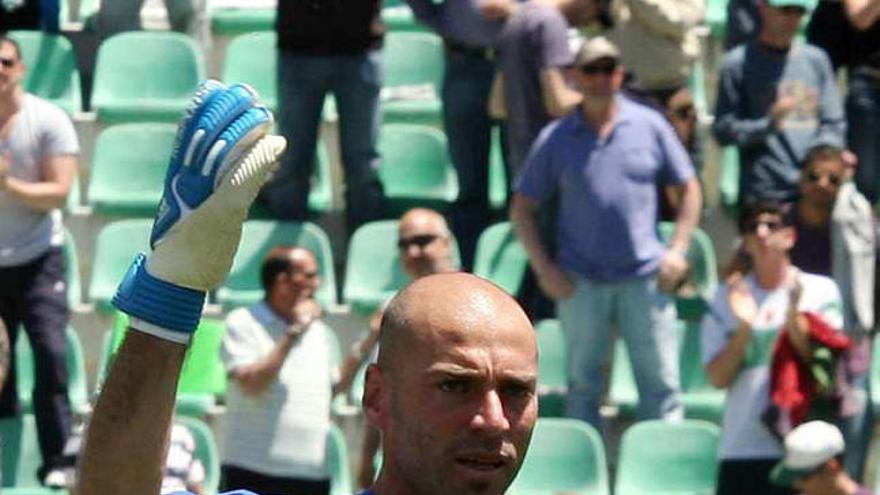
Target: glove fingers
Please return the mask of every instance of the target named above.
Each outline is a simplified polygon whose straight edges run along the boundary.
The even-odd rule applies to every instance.
[[[226,198],[229,202],[228,206],[241,212],[241,218],[245,217],[248,209],[262,186],[277,166],[280,156],[285,150],[287,143],[283,137],[275,135],[269,135],[261,138],[247,153],[241,160],[236,160],[237,166],[228,173],[225,179],[218,189],[217,196]]]
[[[204,161],[202,173],[208,172],[209,175],[215,177],[213,185],[215,189],[220,185],[232,165],[236,163],[263,137],[268,133],[272,126],[273,120],[271,112],[263,106],[258,106],[249,109],[228,126],[213,144]]]
[[[219,136],[234,122],[254,105],[257,99],[257,94],[252,88],[243,84],[235,84],[215,96],[203,106],[195,121],[194,130],[183,158],[183,166],[187,167],[204,163],[206,156]],[[203,166],[201,175],[207,175],[207,167]],[[195,170],[190,173],[199,173]]]

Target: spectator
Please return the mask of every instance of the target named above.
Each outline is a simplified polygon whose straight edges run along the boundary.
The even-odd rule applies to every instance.
[[[880,8],[876,2],[864,0],[844,0],[843,4],[848,19],[852,27],[852,41],[849,53],[848,92],[846,104],[846,112],[848,123],[847,143],[858,158],[858,166],[855,176],[856,185],[873,205],[880,199],[880,137],[877,131],[877,103],[880,99],[880,21]]]
[[[261,277],[266,296],[263,302],[231,312],[226,319],[227,331],[223,341],[222,358],[232,380],[228,391],[222,459],[222,485],[225,490],[246,489],[267,493],[304,494],[328,494],[330,486],[328,462],[325,447],[330,428],[330,406],[333,395],[349,386],[355,372],[369,349],[358,345],[339,370],[333,366],[335,339],[330,328],[321,321],[321,310],[313,296],[319,285],[317,260],[311,252],[302,248],[276,247],[268,253],[263,264]]]
[[[380,0],[343,0],[332,2],[280,1],[276,26],[278,37],[278,128],[290,145],[290,150],[282,159],[281,167],[262,192],[262,198],[273,214],[279,218],[302,220],[308,218],[308,197],[315,164],[319,125],[326,95],[332,91],[337,103],[342,163],[345,171],[345,194],[347,227],[351,231],[364,222],[380,218],[384,213],[384,192],[378,177],[379,156],[376,147],[381,118],[379,97],[383,82],[382,43],[384,28],[380,20]]]
[[[401,217],[398,227],[398,247],[401,264],[405,273],[412,281],[429,275],[456,271],[452,253],[453,240],[445,219],[438,212],[428,209],[416,208],[408,211]],[[367,425],[364,432],[359,470],[357,480],[360,488],[369,487],[375,478],[374,461],[380,443],[379,432]],[[378,340],[381,321],[387,305],[382,305],[373,315],[370,321],[370,332],[362,341],[365,349],[370,349],[372,358],[375,358],[375,345]]]
[[[797,204],[794,222],[797,234],[796,242],[790,253],[792,263],[805,271],[832,277],[840,289],[843,303],[844,327],[855,343],[848,357],[847,378],[858,392],[860,400],[855,401],[851,417],[841,425],[849,445],[845,457],[846,468],[857,480],[861,478],[872,428],[867,386],[871,355],[871,334],[874,324],[876,242],[871,204],[859,193],[849,178],[851,172],[844,163],[844,152],[838,148],[820,145],[811,149],[806,158],[800,181],[800,197]]]
[[[800,166],[807,152],[816,142],[842,145],[844,119],[836,84],[827,56],[817,47],[793,42],[803,16],[811,6],[811,0],[761,0],[759,5],[763,26],[757,39],[734,49],[725,56],[720,75],[717,109],[713,132],[721,145],[734,145],[739,148],[741,168],[740,183],[740,203],[759,198],[770,198],[781,201],[793,201],[796,197]]]
[[[739,228],[744,248],[753,260],[753,268],[748,274],[733,274],[724,286],[718,290],[702,323],[702,355],[709,379],[715,387],[728,389],[723,419],[717,491],[718,495],[737,494],[785,494],[793,492],[772,485],[768,478],[769,472],[783,455],[781,444],[770,428],[763,423],[762,416],[770,405],[770,362],[772,351],[780,335],[785,335],[796,351],[801,362],[811,360],[809,328],[802,312],[813,312],[821,316],[832,328],[839,329],[842,324],[839,293],[833,281],[826,277],[802,272],[792,265],[789,254],[797,238],[789,216],[776,201],[766,200],[746,204],[740,211]]]
[[[59,0],[1,0],[0,5],[0,33],[15,30],[43,30],[53,33],[59,33],[59,15],[60,7]]]
[[[536,142],[517,181],[510,216],[543,290],[557,302],[558,314],[567,337],[569,391],[566,414],[600,426],[599,414],[612,321],[616,323],[629,348],[639,389],[641,416],[649,418],[681,418],[683,412],[679,394],[678,355],[674,303],[670,294],[686,277],[687,263],[684,257],[699,216],[701,195],[692,164],[669,124],[661,115],[618,94],[624,76],[617,48],[604,38],[598,36],[586,42],[576,58],[575,83],[584,96],[580,110],[548,126]],[[657,183],[677,184],[683,200],[670,246],[663,246],[657,231]],[[559,252],[554,260],[543,247],[534,220],[539,208],[553,193],[559,193]]]
[[[804,495],[873,495],[870,490],[857,484],[847,473],[843,467],[842,457],[845,451],[844,439],[839,430],[831,424],[821,421],[812,421],[803,424],[791,431],[785,438],[785,457],[773,470],[771,476],[773,482],[779,485],[797,488]]]
[[[142,29],[141,10],[146,0],[114,0],[101,2],[100,9],[91,22],[95,22],[101,39],[105,39],[117,33]],[[188,34],[198,40],[204,47],[208,46],[208,42],[210,38],[207,9],[207,0],[164,0],[170,28],[175,31]]]
[[[62,252],[63,230],[59,208],[63,206],[74,182],[77,166],[78,142],[73,126],[64,111],[47,101],[25,92],[21,85],[26,72],[18,44],[10,38],[0,36],[0,314],[9,334],[10,347],[14,349],[20,325],[24,327],[34,352],[36,378],[33,395],[38,436],[43,463],[39,471],[40,479],[51,484],[50,476],[59,465],[61,454],[71,428],[71,412],[67,394],[68,387],[66,329],[69,316],[64,261]],[[21,414],[15,384],[14,355],[8,371],[8,383],[0,395],[0,417]]]
[[[491,131],[495,125],[488,112],[489,95],[495,68],[495,56],[494,47],[503,22],[516,0],[449,0],[442,2],[430,0],[406,0],[418,20],[443,37],[445,48],[445,70],[442,89],[443,121],[452,162],[456,169],[459,183],[459,195],[450,212],[453,231],[458,240],[464,268],[471,269],[477,239],[489,222],[488,186]]]
[[[614,20],[614,28],[608,35],[620,48],[622,62],[632,74],[639,89],[666,111],[672,110],[671,102],[677,94],[689,96],[687,84],[700,51],[700,47],[696,29],[704,17],[705,5],[703,0],[663,0],[657,1],[635,0],[616,0],[612,5]]]
[[[499,38],[498,75],[494,91],[503,99],[493,104],[500,117],[506,117],[507,142],[511,174],[515,176],[522,167],[531,146],[544,126],[554,119],[566,115],[581,102],[581,94],[566,83],[565,68],[572,64],[573,58],[568,41],[568,30],[570,26],[586,26],[597,18],[597,8],[595,0],[531,0],[512,9]]]

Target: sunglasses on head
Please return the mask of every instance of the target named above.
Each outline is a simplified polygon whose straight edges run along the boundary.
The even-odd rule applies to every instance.
[[[13,58],[10,58],[0,57],[0,66],[5,67],[3,68],[9,69],[13,68],[16,64],[17,60]]]
[[[587,64],[580,67],[581,72],[586,75],[594,75],[598,74],[611,75],[615,70],[617,66],[616,62],[606,62],[600,63]]]
[[[815,173],[817,172],[809,171],[806,176],[807,180],[812,183],[818,183],[823,176],[828,180],[829,184],[834,186],[838,186],[842,183],[842,179],[839,175],[833,174],[826,174],[822,175]]]
[[[405,250],[414,245],[423,248],[438,238],[440,236],[433,234],[423,234],[399,239],[397,243],[398,249]]]
[[[782,229],[787,226],[780,220],[753,220],[746,223],[744,227],[744,233],[753,233],[757,232],[762,225],[767,227],[768,231],[775,232]]]

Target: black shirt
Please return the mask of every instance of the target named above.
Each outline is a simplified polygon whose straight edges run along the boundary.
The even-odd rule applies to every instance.
[[[796,232],[796,242],[790,253],[791,263],[805,272],[830,276],[832,263],[831,256],[831,245],[830,224],[819,228],[805,225],[801,222],[799,215],[795,214],[794,225]]]
[[[385,29],[380,17],[381,0],[279,0],[276,26],[279,48],[284,51],[307,55],[354,55],[361,54],[369,50],[381,48],[382,40]]]

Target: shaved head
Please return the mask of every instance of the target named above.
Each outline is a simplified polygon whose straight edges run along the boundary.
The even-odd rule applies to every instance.
[[[532,326],[519,305],[503,290],[486,280],[464,273],[443,273],[420,278],[401,291],[390,303],[384,314],[381,326],[378,362],[368,372],[364,402],[368,420],[383,436],[384,463],[376,487],[390,493],[401,491],[426,495],[455,493],[502,495],[515,476],[523,459],[537,415],[537,349]]]

